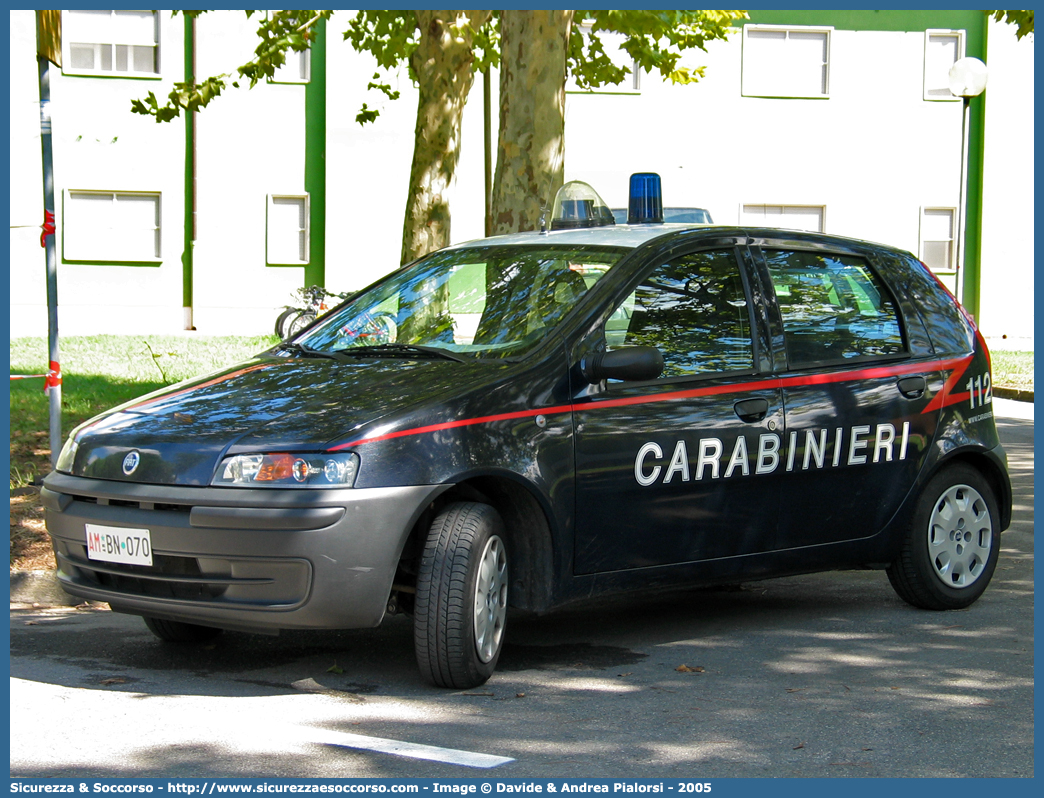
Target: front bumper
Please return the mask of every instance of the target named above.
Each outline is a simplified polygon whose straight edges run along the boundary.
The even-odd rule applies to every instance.
[[[420,514],[448,484],[369,489],[299,490],[176,487],[91,480],[52,472],[40,492],[56,557],[58,582],[70,595],[108,603],[117,611],[228,628],[273,632],[282,629],[338,629],[376,627],[383,617],[401,551]],[[146,567],[88,560],[85,527],[88,523],[150,530],[154,565]]]

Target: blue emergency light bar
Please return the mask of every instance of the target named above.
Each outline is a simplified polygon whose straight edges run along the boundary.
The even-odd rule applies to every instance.
[[[660,175],[653,173],[636,173],[631,175],[628,210],[628,224],[663,223],[662,191]]]

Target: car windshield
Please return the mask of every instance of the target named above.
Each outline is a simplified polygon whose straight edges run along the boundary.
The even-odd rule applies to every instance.
[[[356,296],[294,342],[298,351],[341,353],[347,356],[465,356],[502,358],[522,355],[542,339],[628,249],[617,247],[546,245],[542,246],[490,246],[442,250],[392,275]]]

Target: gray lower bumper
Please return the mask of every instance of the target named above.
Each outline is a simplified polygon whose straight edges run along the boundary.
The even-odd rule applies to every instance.
[[[108,602],[115,610],[216,626],[263,631],[297,628],[328,629],[373,627],[382,620],[402,548],[420,513],[447,485],[348,490],[273,490],[177,487],[129,484],[79,478],[53,473],[46,478],[41,494],[56,555],[59,582],[68,593],[86,599]],[[85,527],[86,523],[149,529],[153,553],[153,566],[122,565],[87,558]]]

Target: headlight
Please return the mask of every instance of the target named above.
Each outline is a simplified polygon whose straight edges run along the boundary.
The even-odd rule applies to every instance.
[[[211,484],[262,487],[353,487],[359,464],[359,456],[353,453],[317,454],[276,453],[272,454],[247,454],[228,457],[223,460]]]
[[[56,471],[72,474],[75,459],[78,448],[78,443],[75,439],[75,433],[69,436],[62,449],[56,463],[55,468]]]

